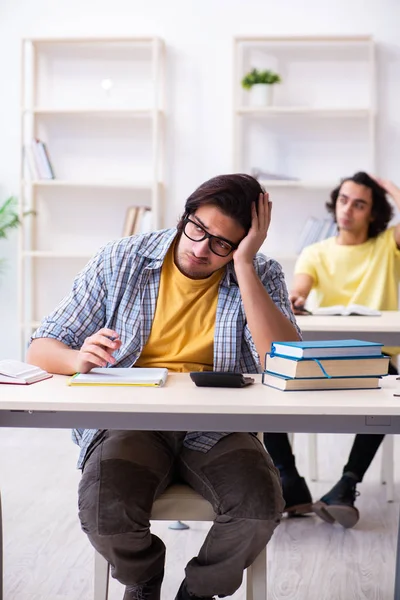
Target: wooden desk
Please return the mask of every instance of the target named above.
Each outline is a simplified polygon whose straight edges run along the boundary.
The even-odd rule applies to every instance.
[[[346,338],[353,338],[381,342],[388,346],[400,346],[400,311],[385,311],[379,316],[375,317],[353,316],[318,316],[314,315],[296,316],[297,322],[303,334],[305,340],[341,339]]]
[[[29,386],[5,385],[0,387],[0,427],[93,428],[160,430],[241,431],[346,432],[400,433],[400,398],[393,397],[393,391],[400,388],[394,376],[382,379],[383,389],[372,390],[294,392],[284,392],[262,385],[260,375],[256,375],[256,384],[244,389],[214,388],[199,388],[194,385],[187,374],[170,374],[165,387],[161,388],[92,386],[88,387],[67,387],[67,377],[59,376]]]
[[[165,388],[115,387],[70,387],[66,385],[67,378],[60,376],[29,386],[0,385],[0,427],[36,427],[55,428],[76,427],[160,430],[247,431],[339,432],[400,433],[400,398],[394,397],[393,392],[400,389],[400,382],[393,376],[383,379],[383,389],[372,390],[301,392],[283,392],[261,385],[259,375],[255,385],[243,389],[205,388],[196,388],[187,374],[170,374]],[[394,599],[400,600],[400,540],[398,542]]]

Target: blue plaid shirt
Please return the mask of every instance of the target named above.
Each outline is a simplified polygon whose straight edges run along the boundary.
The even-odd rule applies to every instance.
[[[47,316],[33,335],[31,339],[47,337],[57,339],[73,349],[80,349],[87,337],[104,327],[118,331],[122,342],[120,349],[114,353],[116,367],[131,367],[138,359],[149,336],[155,312],[162,266],[166,254],[177,233],[177,229],[167,229],[111,242],[99,251],[76,277],[72,290],[51,314]],[[258,354],[247,324],[242,301],[233,266],[232,260],[227,266],[219,288],[214,338],[213,368],[217,371],[230,371],[250,373],[259,373],[261,369]],[[259,277],[273,301],[286,317],[297,327],[291,308],[282,270],[277,262],[258,254],[253,261]],[[227,432],[187,432],[184,443],[187,447],[207,453]],[[89,446],[103,431],[94,429],[74,429],[72,438],[81,448],[78,464],[78,469],[82,466]]]

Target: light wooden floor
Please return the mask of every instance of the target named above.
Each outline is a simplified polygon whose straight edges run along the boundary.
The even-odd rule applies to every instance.
[[[22,430],[0,429],[0,483],[3,501],[4,537],[4,600],[92,600],[93,551],[80,529],[77,517],[77,487],[80,475],[75,468],[77,449],[70,440],[69,430]],[[393,597],[395,553],[400,492],[400,486],[396,485],[396,503],[386,504],[384,486],[379,484],[380,452],[359,489],[361,494],[357,502],[361,515],[360,523],[351,531],[326,524],[313,517],[297,520],[284,520],[277,530],[268,548],[269,587],[267,600],[388,600]],[[183,576],[185,563],[197,552],[208,528],[207,524],[191,523],[191,530],[179,532],[168,530],[168,523],[154,523],[153,531],[163,538],[167,546],[167,569],[163,587],[162,600],[173,600]],[[351,444],[352,436],[318,435],[321,482],[310,484],[315,499],[327,491],[339,476]],[[294,436],[297,460],[303,474],[307,475],[306,437],[301,434]],[[123,587],[113,580],[109,600],[121,600]],[[400,441],[396,440],[397,459],[396,482],[400,482]],[[235,600],[244,600],[244,586],[234,596]]]

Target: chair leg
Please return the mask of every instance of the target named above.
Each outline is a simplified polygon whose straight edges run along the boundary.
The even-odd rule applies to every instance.
[[[309,464],[309,470],[310,478],[313,482],[318,480],[318,468],[317,445],[317,433],[308,433],[308,442]]]
[[[94,600],[108,600],[109,576],[109,571],[110,569],[108,561],[99,553],[96,550],[95,554],[94,565]]]
[[[381,484],[385,485],[387,481],[386,466],[385,445],[385,438],[382,443],[382,450],[381,461],[380,476]]]
[[[382,446],[381,480],[383,484],[386,484],[386,496],[387,502],[393,502],[394,498],[394,435],[386,435],[383,441]]]
[[[246,600],[266,600],[267,596],[267,557],[266,546],[257,557],[251,566],[247,570],[246,576],[247,580],[246,585]]]
[[[2,526],[2,513],[1,498],[1,494],[0,496],[0,600],[3,600],[3,545]]]

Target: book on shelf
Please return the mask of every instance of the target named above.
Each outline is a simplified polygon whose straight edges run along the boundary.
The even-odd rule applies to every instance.
[[[123,229],[123,237],[126,237],[152,231],[152,211],[148,207],[142,206],[132,206],[127,209]]]
[[[166,382],[168,375],[168,370],[165,368],[122,368],[115,367],[107,368],[98,367],[100,368],[93,368],[88,374],[78,373],[68,380],[68,385],[73,386],[132,386],[155,387],[162,387]]]
[[[31,143],[25,145],[24,150],[25,158],[30,176],[33,179],[45,179],[50,180],[55,178],[54,171],[50,159],[48,150],[45,143],[35,137]]]
[[[137,206],[132,206],[127,208],[125,216],[125,219],[123,227],[123,231],[122,236],[127,237],[133,235],[133,231],[134,231],[137,218],[138,208]]]
[[[347,307],[343,305],[336,305],[318,308],[313,310],[312,313],[314,315],[327,316],[348,316],[352,315],[359,316],[380,316],[381,312],[377,310],[369,308],[365,306],[356,304],[349,304]]]
[[[264,372],[262,376],[262,384],[284,391],[302,391],[325,390],[339,390],[362,389],[376,389],[380,387],[380,377],[357,377],[319,378],[311,378],[295,379],[268,372]]]
[[[344,339],[342,340],[310,341],[278,342],[278,341],[271,343],[271,356],[279,355],[280,356],[300,358],[322,358],[347,357],[356,356],[360,357],[369,356],[381,356],[383,343],[352,339]]]
[[[38,367],[21,361],[13,360],[2,360],[0,363],[0,383],[22,385],[29,385],[52,377],[52,374],[50,374]]]
[[[331,218],[319,219],[315,217],[308,217],[302,229],[297,247],[297,252],[299,255],[304,248],[310,245],[334,236],[337,232],[337,225]]]
[[[265,370],[272,374],[283,376],[290,378],[303,379],[329,377],[333,378],[348,377],[378,377],[387,375],[389,366],[390,357],[384,355],[373,357],[365,357],[361,358],[353,357],[349,358],[345,357],[341,357],[326,359],[303,359],[291,357],[285,357],[276,355],[272,357],[270,353],[266,354]]]

